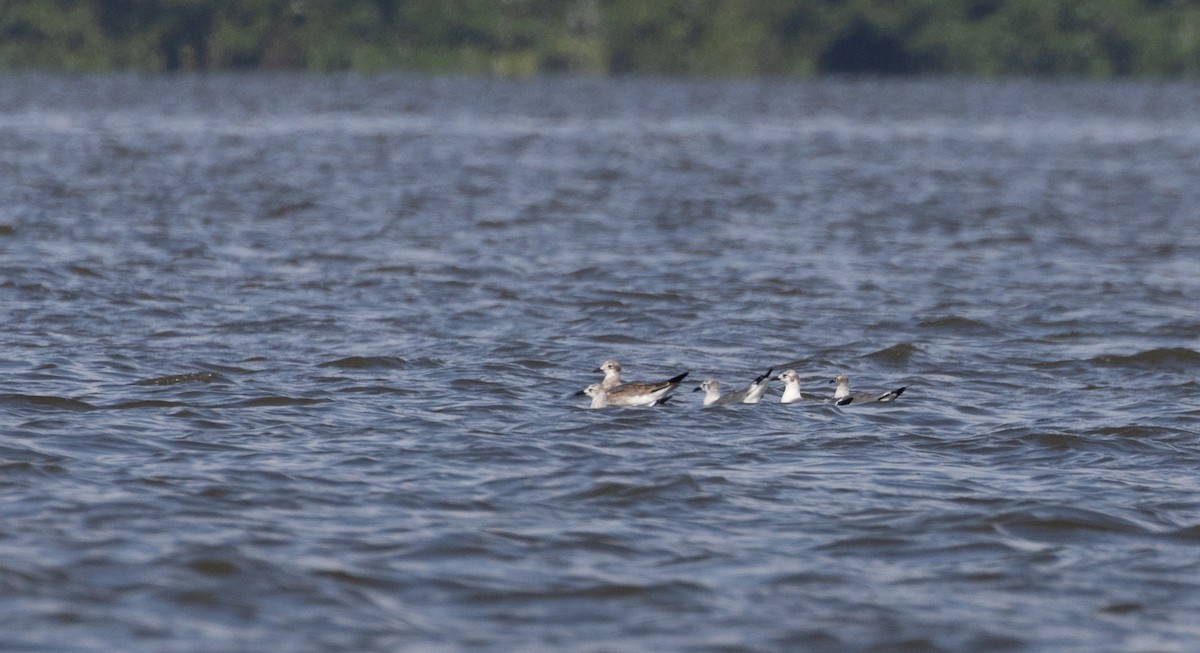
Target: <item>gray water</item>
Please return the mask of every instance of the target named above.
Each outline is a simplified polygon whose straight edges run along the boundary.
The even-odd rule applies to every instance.
[[[1200,85],[1126,83],[574,80],[509,81],[335,76],[58,77],[0,77],[0,651],[1196,651],[1200,636]],[[710,375],[738,388],[768,368],[798,370],[807,392],[829,395],[834,374],[849,373],[856,389],[909,388],[896,403],[878,405],[781,404],[778,380],[761,405],[702,409],[694,386]],[[622,361],[628,379],[655,380],[690,370],[686,385],[662,408],[590,410],[576,391],[600,378],[593,370],[607,357]]]

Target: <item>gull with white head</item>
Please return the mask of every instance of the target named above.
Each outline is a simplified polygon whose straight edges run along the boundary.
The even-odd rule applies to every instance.
[[[607,393],[602,384],[596,383],[588,386],[576,394],[586,395],[592,398],[591,403],[589,407],[593,409],[608,407],[608,400]]]
[[[834,398],[838,405],[885,402],[892,402],[905,391],[908,386],[903,386],[893,390],[881,393],[877,392],[862,392],[850,393],[848,375],[842,374],[829,381],[829,383],[836,383]]]
[[[621,375],[622,369],[620,363],[614,360],[610,359],[603,362],[596,370],[604,374],[604,378],[601,384],[606,390],[622,384]]]
[[[785,383],[785,389],[781,399],[781,403],[813,402],[830,403],[831,400],[811,395],[803,394],[800,389],[800,377],[794,370],[790,369],[775,377]],[[844,405],[849,402],[835,401],[839,405]]]
[[[605,374],[604,380],[597,385],[603,392],[604,399],[600,400],[595,391],[587,392],[592,386],[576,394],[586,394],[593,397],[592,408],[611,406],[631,407],[636,406],[653,406],[665,403],[671,393],[675,391],[688,373],[688,371],[666,380],[646,383],[640,382],[621,383],[621,365],[614,360],[607,360],[597,369]]]
[[[720,392],[720,383],[716,379],[710,378],[701,383],[694,391],[702,391],[706,393],[703,400],[703,406],[735,404],[739,403],[752,404],[759,403],[768,386],[772,369],[768,369],[766,373],[757,377],[744,389],[728,393],[722,396]]]

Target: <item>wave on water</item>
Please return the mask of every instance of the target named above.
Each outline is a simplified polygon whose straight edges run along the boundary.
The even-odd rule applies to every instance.
[[[1149,535],[1154,533],[1150,528],[1132,521],[1099,511],[1069,506],[1041,506],[998,514],[990,521],[999,532],[1024,539],[1046,542],[1077,542],[1089,535],[1097,536],[1116,535]]]
[[[1187,348],[1157,348],[1129,354],[1103,354],[1087,358],[1068,358],[1034,363],[1034,368],[1045,369],[1066,369],[1078,367],[1106,369],[1129,370],[1143,372],[1187,372],[1200,368],[1200,352]]]
[[[572,585],[559,587],[498,589],[492,588],[471,589],[466,599],[482,603],[502,603],[551,600],[637,600],[661,602],[666,601],[676,604],[699,603],[699,599],[711,592],[709,587],[694,581],[675,580],[640,583],[607,581],[598,579],[589,579]]]
[[[968,334],[976,335],[981,334],[990,334],[998,332],[995,327],[983,321],[956,315],[946,315],[919,321],[918,326],[925,328],[947,333]]]
[[[417,391],[413,390],[392,387],[384,385],[371,385],[367,386],[355,386],[340,388],[337,392],[349,394],[382,395],[407,396],[418,394]]]
[[[1177,348],[1157,348],[1129,355],[1103,355],[1089,359],[1090,363],[1098,366],[1111,367],[1148,368],[1159,369],[1168,368],[1175,370],[1182,368],[1200,368],[1200,353],[1191,349],[1175,347]]]
[[[283,396],[264,396],[221,405],[220,407],[245,408],[268,407],[297,406],[306,406],[323,403],[328,403],[328,399],[299,398]]]
[[[22,406],[42,410],[64,410],[78,412],[96,410],[96,406],[83,401],[63,397],[35,395],[13,394],[2,394],[0,398],[0,405]]]
[[[909,343],[902,343],[890,347],[867,354],[863,357],[865,358],[888,364],[897,365],[907,364],[914,356],[923,353],[922,349],[916,345]]]
[[[140,380],[132,384],[136,386],[168,386],[192,383],[229,383],[228,379],[217,373],[213,372],[194,372],[190,373],[175,374]]]
[[[189,405],[183,402],[166,400],[134,400],[122,402],[104,407],[111,410],[120,410],[146,408],[170,408],[183,407]]]
[[[596,343],[610,345],[628,345],[647,344],[645,340],[625,334],[598,334],[591,339]]]
[[[332,368],[353,370],[378,369],[402,369],[407,365],[407,361],[402,358],[391,356],[352,356],[318,363],[317,367],[324,368]]]

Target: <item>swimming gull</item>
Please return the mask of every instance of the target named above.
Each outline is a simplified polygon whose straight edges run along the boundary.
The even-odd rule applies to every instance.
[[[579,395],[586,395],[592,398],[591,403],[589,407],[593,409],[606,407],[609,405],[606,391],[600,383],[596,383],[588,386],[576,394]]]
[[[604,406],[654,406],[665,402],[667,398],[679,385],[688,374],[688,371],[663,381],[645,383],[639,382],[621,383],[621,365],[614,360],[607,360],[599,368],[605,375],[604,379],[599,385],[605,392]],[[588,395],[593,397],[593,407],[604,407],[596,405],[596,395]]]
[[[881,393],[875,392],[861,392],[851,393],[849,389],[849,375],[842,374],[829,381],[837,384],[834,398],[840,405],[865,403],[888,402],[893,401],[905,391],[908,386],[903,386],[890,391]]]
[[[810,395],[802,394],[800,390],[800,379],[798,374],[793,370],[789,369],[780,374],[777,378],[785,383],[785,390],[781,398],[781,403],[795,403],[805,401],[828,403],[834,402],[838,405],[844,405],[850,403],[852,399],[841,400],[836,398],[832,400]]]
[[[759,403],[768,386],[772,369],[768,369],[766,373],[755,378],[745,389],[729,393],[722,396],[720,392],[720,382],[711,378],[705,380],[695,391],[702,391],[706,393],[703,400],[703,405],[721,405],[741,403],[750,404]]]
[[[620,385],[610,390],[606,390],[601,383],[591,384],[576,395],[586,395],[592,397],[590,408],[602,408],[611,406],[622,407],[650,407],[665,403],[673,392],[687,375],[686,372],[667,380],[655,383],[629,383]]]

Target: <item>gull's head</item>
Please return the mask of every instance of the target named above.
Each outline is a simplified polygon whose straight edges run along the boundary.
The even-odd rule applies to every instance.
[[[832,379],[829,383],[837,383],[834,396],[837,399],[841,399],[850,396],[849,387],[849,378],[846,374],[841,374]]]
[[[613,375],[619,375],[622,370],[621,365],[615,360],[610,359],[603,362],[596,371],[603,372],[606,376]]]
[[[606,394],[606,393],[601,384],[596,383],[588,386],[581,391],[582,394],[595,398],[597,396]]]
[[[707,393],[719,393],[720,387],[719,381],[715,379],[709,378],[702,382],[694,391],[703,391]]]
[[[775,377],[787,384],[799,383],[799,375],[793,370],[788,369]]]

